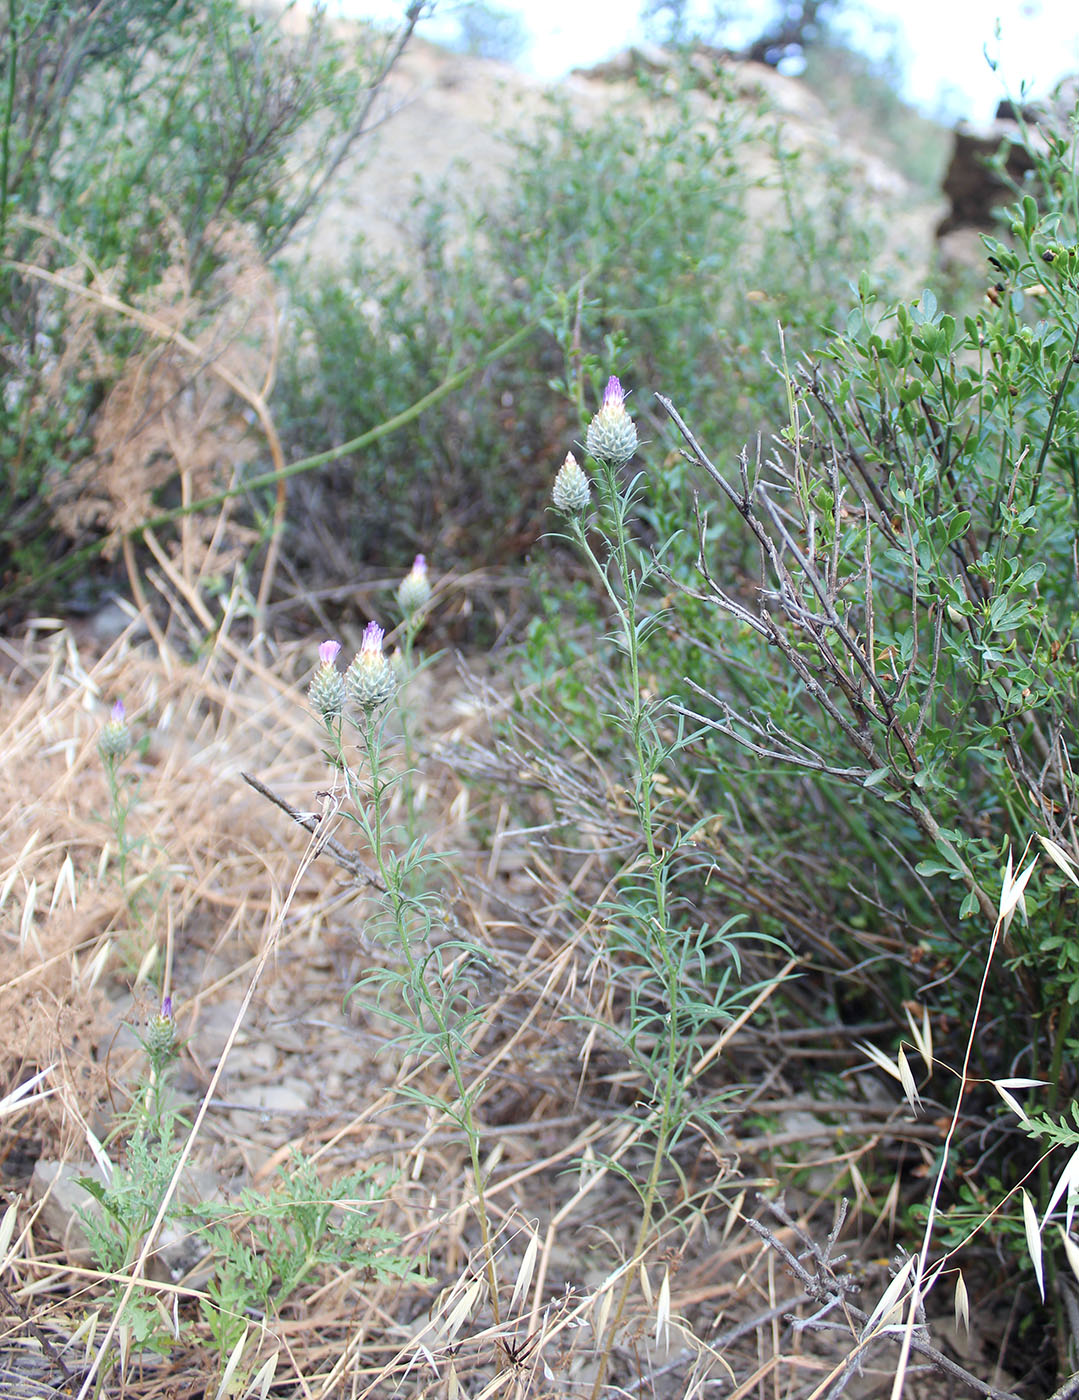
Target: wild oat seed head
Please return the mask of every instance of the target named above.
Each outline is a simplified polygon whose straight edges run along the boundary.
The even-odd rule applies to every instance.
[[[586,448],[592,456],[613,466],[621,466],[633,456],[638,446],[637,430],[625,407],[625,392],[616,376],[612,376],[608,381],[600,408],[589,425],[586,437]]]
[[[341,649],[340,643],[334,640],[328,640],[321,643],[318,650],[321,664],[316,671],[308,690],[308,697],[313,709],[326,721],[342,715],[347,695],[345,680],[337,670],[335,664],[336,658]]]
[[[401,580],[396,593],[397,603],[403,615],[408,618],[421,611],[431,597],[432,590],[428,575],[426,562],[424,554],[417,554],[410,572]]]
[[[369,713],[388,701],[394,693],[397,683],[393,670],[382,649],[384,631],[376,623],[370,622],[365,630],[360,650],[348,668],[345,679],[349,697],[358,708]]]
[[[558,472],[553,485],[552,498],[556,508],[568,515],[576,515],[586,510],[590,503],[590,488],[588,479],[571,452],[569,452]]]

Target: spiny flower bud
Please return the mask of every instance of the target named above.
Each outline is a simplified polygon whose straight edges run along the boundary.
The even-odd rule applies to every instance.
[[[397,683],[392,667],[384,655],[382,648],[384,632],[376,623],[372,622],[366,626],[360,649],[349,667],[345,678],[349,696],[357,707],[368,713],[389,700],[395,691]]]
[[[432,589],[428,578],[426,561],[424,554],[417,554],[410,572],[401,580],[396,593],[397,604],[405,618],[410,618],[424,607],[431,597]]]
[[[125,708],[122,702],[117,701],[112,708],[110,718],[103,728],[99,738],[99,751],[104,758],[114,762],[123,758],[131,750],[131,738],[125,716]]]
[[[340,643],[332,639],[320,643],[319,652],[320,665],[315,674],[308,689],[308,697],[313,709],[325,720],[334,719],[342,713],[347,696],[345,680],[337,670],[335,664],[336,658],[341,649]]]
[[[588,452],[594,457],[615,467],[622,465],[634,455],[638,446],[637,431],[625,408],[625,394],[617,377],[612,376],[607,383],[600,409],[593,418],[587,430],[586,445]]]
[[[590,488],[588,479],[571,452],[568,453],[555,478],[552,493],[553,502],[556,508],[571,516],[586,511],[590,503]]]
[[[155,1069],[160,1071],[175,1055],[176,1047],[176,1028],[171,997],[167,996],[163,998],[160,1013],[151,1018],[148,1025],[144,1044],[148,1057]]]

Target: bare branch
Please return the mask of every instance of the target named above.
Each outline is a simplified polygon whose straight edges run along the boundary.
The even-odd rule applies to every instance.
[[[375,889],[385,893],[385,885],[380,875],[357,856],[350,852],[332,837],[320,838],[317,854],[325,852],[331,855],[340,866]],[[286,800],[248,772],[242,772],[243,779],[262,796],[282,810],[299,825],[312,834],[317,834],[321,819],[316,815],[302,813]]]

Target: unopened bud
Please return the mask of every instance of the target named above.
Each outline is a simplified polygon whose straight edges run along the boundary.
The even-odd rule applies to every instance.
[[[571,452],[569,452],[555,478],[552,493],[553,502],[557,509],[569,515],[579,514],[586,510],[590,503],[590,488],[588,479]]]
[[[320,664],[308,688],[308,697],[313,709],[325,720],[333,719],[342,713],[347,695],[345,680],[337,670],[335,664],[336,658],[341,649],[339,641],[328,640],[321,643],[319,647]]]
[[[396,595],[398,605],[403,615],[408,618],[419,612],[430,599],[432,590],[427,571],[425,556],[419,553],[415,558],[411,571],[401,580]]]

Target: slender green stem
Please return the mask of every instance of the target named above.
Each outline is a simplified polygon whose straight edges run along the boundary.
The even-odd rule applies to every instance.
[[[455,1086],[459,1107],[454,1114],[465,1135],[468,1145],[484,1264],[495,1323],[501,1321],[497,1274],[481,1156],[481,1133],[474,1114],[475,1091],[468,1085],[459,1050],[459,1033],[453,1022],[452,1002],[432,992],[425,958],[416,954],[415,926],[423,928],[430,918],[406,889],[408,866],[389,854],[382,799],[392,780],[384,780],[381,744],[384,722],[368,712],[361,722],[363,747],[367,761],[371,792],[369,803],[363,801],[355,777],[346,766],[346,781],[386,890],[386,896],[412,996],[421,1005],[434,1023],[439,1049]]]
[[[1037,500],[1043,469],[1052,441],[1054,428],[1069,379],[1079,351],[1079,324],[1077,326],[1070,351],[1053,401],[1039,457],[1034,470],[1029,504],[1033,506]]]
[[[600,495],[612,523],[607,566],[603,566],[593,550],[578,518],[571,526],[615,610],[622,633],[623,683],[627,698],[626,728],[631,742],[635,774],[633,795],[652,887],[652,907],[649,932],[657,954],[667,1004],[666,1033],[660,1084],[656,1134],[648,1177],[641,1193],[641,1218],[636,1232],[632,1261],[641,1260],[649,1244],[666,1158],[674,1129],[679,1063],[679,1019],[678,1014],[680,963],[674,948],[674,931],[668,927],[667,892],[668,857],[660,852],[656,838],[655,783],[659,752],[647,736],[648,708],[642,697],[638,600],[643,577],[632,569],[627,518],[629,499],[621,490],[614,469],[600,463]],[[633,1285],[634,1270],[627,1267],[591,1392],[594,1400],[600,1396],[615,1341]]]
[[[402,637],[401,654],[403,661],[403,678],[400,684],[398,710],[402,736],[404,765],[402,779],[406,820],[406,831],[409,842],[415,841],[417,834],[417,826],[415,774],[415,750],[412,731],[412,708],[409,697],[409,689],[413,676],[413,657],[416,632],[412,618],[406,618]]]
[[[222,504],[238,496],[275,485],[279,481],[316,469],[360,450],[405,426],[438,403],[539,328],[541,319],[537,318],[516,331],[470,365],[450,376],[406,409],[345,443],[326,451],[245,480],[237,485],[162,512],[132,528],[129,534],[136,539],[148,530],[156,530],[179,519]],[[0,591],[0,601],[7,601],[32,588],[37,592],[43,584],[54,581],[76,571],[100,554],[106,542],[103,538],[74,551],[49,568],[37,571],[32,579]]]
[[[127,835],[127,820],[129,815],[130,805],[124,792],[117,772],[118,760],[113,754],[104,755],[104,763],[109,794],[110,812],[110,821],[117,845],[117,859],[120,886],[128,913],[135,925],[142,927],[142,917],[138,908],[138,893],[132,893],[129,888],[129,856],[133,846]]]

